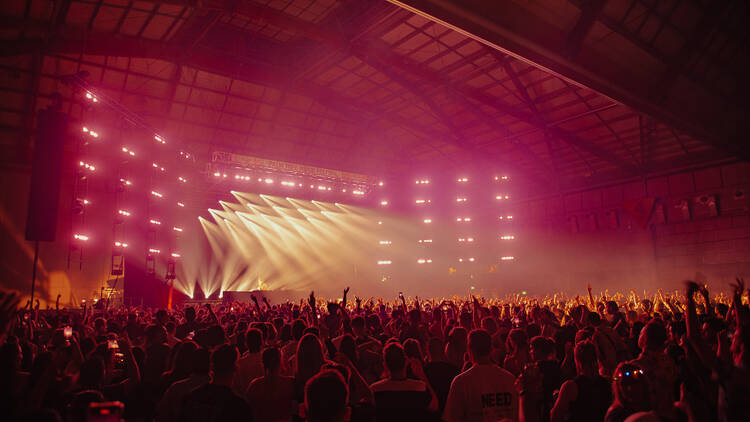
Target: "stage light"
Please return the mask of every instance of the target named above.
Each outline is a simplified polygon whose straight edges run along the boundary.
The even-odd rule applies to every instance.
[[[240,179],[240,176],[239,175],[235,175],[235,179]]]
[[[328,187],[327,190],[330,191],[333,189],[330,187]]]
[[[327,190],[327,187],[325,186],[319,185],[318,188],[318,190]]]
[[[92,136],[94,138],[98,138],[99,136],[100,135],[96,132],[92,130],[89,131],[90,136]]]
[[[431,200],[429,199],[417,199],[416,201],[415,199],[415,204],[420,205],[428,203],[431,203]]]
[[[428,224],[432,223],[432,220],[429,218],[427,218],[422,221],[426,224]]]
[[[185,207],[184,203],[180,202],[177,202],[177,205],[180,207]]]
[[[171,253],[171,256],[174,258],[179,258],[182,256],[178,253],[173,253],[175,252]]]
[[[165,144],[166,144],[166,141],[161,137],[157,135],[154,135],[154,140],[155,140],[160,143]]]
[[[495,199],[498,200],[509,199],[509,195],[505,194],[506,195],[497,195]]]
[[[152,224],[157,225],[161,225],[161,222],[157,220],[153,219],[151,219],[148,221]]]
[[[427,179],[420,179],[422,180],[417,180],[414,182],[418,185],[423,185],[428,184],[431,182]]]
[[[128,246],[128,244],[120,241],[115,241],[114,244],[115,247],[120,248],[127,248]]]
[[[83,167],[88,170],[93,172],[94,170],[95,172],[95,166],[85,162],[81,161],[79,162],[79,166]]]
[[[383,240],[379,241],[379,244],[382,245],[390,245],[393,243],[390,241],[386,240]]]
[[[89,129],[88,128],[84,126],[83,128],[82,126],[82,130],[84,133],[88,133],[89,131]]]
[[[457,182],[462,183],[468,182],[469,179],[465,177],[461,177],[463,178],[459,178],[458,177]]]
[[[155,191],[151,191],[151,193],[154,197],[155,196],[159,198],[161,198],[164,196],[160,193]]]
[[[382,221],[378,221],[377,223],[378,225],[382,225],[384,223]]]
[[[392,264],[392,261],[390,260],[380,260],[376,262],[378,263],[376,264],[381,265],[388,265]]]
[[[513,260],[516,258],[513,256],[505,256],[501,257],[502,262],[503,261],[508,261]]]
[[[90,238],[86,235],[76,233],[76,234],[73,235],[74,239],[82,241],[88,241],[89,239]]]
[[[431,239],[421,239],[417,242],[420,243],[431,243],[434,241]]]
[[[85,95],[87,99],[88,99],[95,103],[99,101],[98,100],[94,95],[89,92],[88,91]]]
[[[457,204],[458,203],[466,202],[467,200],[467,198],[465,197],[457,197],[456,200]]]
[[[272,184],[274,183],[273,179],[267,178],[265,180],[266,185],[267,184]]]
[[[469,217],[457,217],[456,221],[459,222],[471,222],[471,218]]]
[[[130,155],[131,156],[135,156],[135,152],[131,150],[130,150],[126,147],[122,147],[122,151]]]
[[[280,183],[284,186],[294,187],[296,183],[288,181],[283,181]]]
[[[501,238],[499,239],[504,240],[514,240],[515,238],[515,236],[513,235],[503,235],[499,237]]]
[[[432,263],[432,259],[428,258],[421,258],[417,260],[418,265],[419,264]]]
[[[178,176],[178,180],[182,182],[183,183],[187,183],[187,179],[184,178],[180,176],[179,178]]]
[[[90,201],[86,200],[88,199],[85,199],[81,200],[81,201],[83,205],[87,205],[90,204]]]
[[[310,189],[314,189],[314,185],[310,185]]]
[[[463,262],[463,258],[459,258],[458,260],[459,262]]]
[[[382,206],[386,206],[388,205],[388,201],[386,200],[384,200],[380,202],[381,207]]]
[[[381,180],[378,184],[378,186],[382,187],[383,185],[384,187],[384,182],[382,181]]]
[[[470,261],[468,262],[474,262],[475,260],[475,258],[474,257],[470,257],[468,260]]]
[[[118,209],[118,214],[123,215],[121,216],[126,216],[126,217],[131,215],[131,213],[125,210],[120,209],[119,211]]]
[[[221,173],[219,172],[214,172],[213,176],[214,175],[216,177],[220,177],[221,175]]]
[[[181,228],[176,226],[172,228],[174,229],[173,230],[177,232],[181,232],[184,230]]]
[[[149,248],[148,251],[149,253],[154,254],[159,254],[161,250],[153,248]]]
[[[226,173],[223,173],[222,176],[223,178],[227,178],[228,177]]]
[[[342,189],[342,192],[345,193],[348,191],[346,189]]]

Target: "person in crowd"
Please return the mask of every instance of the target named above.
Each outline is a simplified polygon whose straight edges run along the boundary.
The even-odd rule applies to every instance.
[[[528,336],[527,332],[519,328],[515,328],[509,332],[507,339],[507,346],[509,353],[504,360],[503,367],[517,377],[522,372],[526,365],[531,359],[528,341]]]
[[[608,410],[605,416],[605,422],[623,422],[630,416],[638,412],[648,411],[652,409],[652,398],[648,379],[643,369],[637,365],[632,363],[621,363],[616,369],[613,377],[612,386],[614,401]]]
[[[744,280],[738,279],[731,294],[710,295],[707,286],[688,282],[685,291],[641,296],[632,291],[588,295],[588,300],[562,291],[547,297],[514,296],[417,299],[324,300],[311,294],[307,301],[270,304],[267,299],[245,303],[229,300],[214,309],[211,305],[153,309],[137,306],[113,306],[104,299],[95,307],[41,308],[37,300],[22,306],[17,294],[0,292],[0,410],[7,420],[84,420],[91,402],[122,401],[124,421],[233,420],[342,420],[429,421],[441,415],[448,421],[522,421],[655,420],[661,422],[750,421],[750,348],[750,310]],[[603,385],[611,379],[611,391]]]
[[[237,365],[238,367],[233,383],[234,391],[239,395],[244,395],[249,384],[255,379],[261,377],[266,373],[262,361],[261,351],[263,346],[264,340],[263,335],[261,330],[257,328],[250,328],[246,331],[245,338],[245,342],[247,350],[238,361]]]
[[[460,373],[460,369],[448,361],[444,351],[443,343],[439,337],[434,337],[429,340],[428,347],[428,361],[424,367],[424,371],[429,383],[435,392],[439,406],[439,410],[442,414],[452,381]]]
[[[281,375],[281,353],[278,348],[271,346],[262,351],[262,361],[264,369],[264,375],[253,380],[246,389],[245,397],[252,410],[255,422],[267,422],[288,421],[295,412],[293,408],[294,400],[294,378]]]
[[[474,421],[489,422],[504,419],[518,421],[519,410],[519,395],[515,385],[516,378],[508,371],[492,363],[490,356],[492,348],[490,335],[484,329],[476,329],[469,334],[469,352],[472,364],[471,368],[455,377],[451,386],[445,405],[444,418],[447,422]]]
[[[169,386],[162,397],[157,408],[157,420],[160,422],[177,422],[179,419],[179,413],[184,397],[193,390],[209,382],[210,358],[210,352],[204,348],[197,348],[191,353],[190,374],[186,379],[176,381]]]
[[[578,421],[583,422],[594,422],[603,421],[612,400],[612,393],[609,381],[598,373],[598,364],[595,346],[589,341],[584,341],[575,346],[575,361],[577,376],[573,379],[564,382],[561,387],[555,404],[551,411],[550,422]]]
[[[185,422],[194,422],[245,421],[253,421],[252,412],[245,400],[233,392],[231,387],[237,368],[238,353],[235,347],[225,344],[215,349],[211,354],[210,360],[211,372],[211,381],[193,390],[182,399],[179,420]]]
[[[328,369],[317,374],[308,380],[304,389],[304,402],[305,418],[307,422],[344,422],[348,420],[351,413],[351,409],[348,405],[349,400],[348,395],[349,391],[346,382],[338,371],[332,369]]]
[[[383,357],[387,374],[386,378],[371,385],[371,389],[374,395],[376,411],[380,414],[379,419],[385,419],[389,417],[407,417],[407,413],[411,415],[424,415],[429,411],[436,412],[438,408],[437,400],[434,395],[424,373],[421,363],[414,358],[408,359],[403,348],[398,342],[394,341],[385,346],[383,353]],[[408,379],[407,374],[407,367],[413,371],[416,379]]]
[[[296,354],[295,385],[295,397],[298,402],[302,402],[304,398],[304,387],[308,380],[320,371],[326,360],[322,350],[322,346],[317,336],[312,333],[307,333],[299,341]]]
[[[654,410],[662,417],[671,420],[675,419],[674,408],[676,385],[676,368],[674,362],[665,352],[665,347],[667,339],[667,331],[662,322],[658,320],[652,320],[642,329],[638,341],[642,353],[631,362],[642,368],[649,381],[650,394],[653,399]]]

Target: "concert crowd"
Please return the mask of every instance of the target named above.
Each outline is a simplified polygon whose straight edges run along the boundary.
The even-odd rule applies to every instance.
[[[399,297],[394,300],[352,298],[347,287],[342,299],[326,301],[311,295],[297,302],[272,303],[260,296],[246,303],[180,307],[173,310],[123,307],[39,308],[38,301],[22,307],[15,293],[0,293],[0,419],[26,421],[300,421],[323,422],[394,421],[651,422],[750,421],[750,310],[744,280],[738,279],[731,296],[711,296],[706,286],[687,281],[684,291],[640,296],[635,292],[594,294],[589,285],[587,297],[566,297],[563,293],[541,299],[518,295],[501,298],[476,297],[433,299]]]

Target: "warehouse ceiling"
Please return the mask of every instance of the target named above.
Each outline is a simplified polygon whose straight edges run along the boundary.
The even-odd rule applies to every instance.
[[[646,0],[529,0],[485,2],[474,0],[261,0],[231,1],[25,0],[0,4],[0,127],[5,164],[28,165],[34,122],[31,111],[48,106],[60,93],[65,111],[80,118],[87,107],[65,81],[72,74],[81,74],[94,89],[133,112],[205,161],[213,151],[226,151],[374,175],[397,176],[421,167],[448,168],[477,163],[510,169],[540,189],[563,190],[640,177],[666,170],[698,167],[731,160],[746,160],[748,72],[748,8],[744,1]]]

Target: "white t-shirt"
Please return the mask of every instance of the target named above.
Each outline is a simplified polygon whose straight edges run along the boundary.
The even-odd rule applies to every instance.
[[[448,422],[474,421],[483,422],[494,422],[506,418],[514,421],[518,421],[518,407],[519,399],[515,384],[515,378],[510,372],[493,364],[476,365],[457,376],[452,382],[448,396],[443,417]]]

